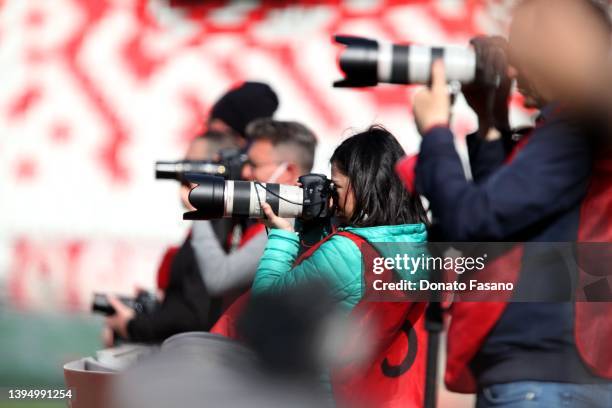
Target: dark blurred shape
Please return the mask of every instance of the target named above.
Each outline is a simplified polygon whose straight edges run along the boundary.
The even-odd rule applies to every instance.
[[[211,109],[210,120],[218,119],[222,121],[240,135],[245,138],[245,129],[250,122],[258,118],[263,118],[272,117],[278,107],[279,103],[278,97],[272,88],[267,84],[258,82],[246,82],[240,86],[229,91],[219,99]]]
[[[146,291],[142,291],[135,297],[118,296],[118,299],[127,306],[135,310],[137,314],[148,314],[155,310],[159,304],[155,294]],[[100,313],[109,316],[115,314],[115,310],[108,300],[107,295],[98,293],[94,294],[94,299],[92,303],[92,312]]]
[[[338,359],[353,332],[347,315],[340,312],[326,285],[322,283],[312,283],[286,290],[281,293],[253,296],[236,324],[241,343],[222,336],[203,332],[182,333],[167,339],[162,345],[159,353],[139,362],[116,378],[112,390],[114,408],[187,406],[242,407],[334,407],[328,378],[323,375],[336,364],[345,362]],[[361,355],[351,354],[350,363],[360,362]]]
[[[327,322],[334,317],[337,308],[324,283],[313,283],[288,289],[282,294],[263,294],[252,297],[249,305],[238,321],[237,329],[241,338],[260,358],[266,369],[273,373],[284,376],[299,375],[315,377],[330,365],[331,361],[326,361],[322,348],[324,336],[331,334],[326,332]]]
[[[477,61],[477,76],[478,80],[471,84],[464,85],[461,90],[468,104],[475,112],[479,121],[479,136],[485,139],[490,128],[494,128],[503,134],[510,132],[509,115],[509,99],[512,82],[508,75],[508,41],[498,36],[478,36],[471,39],[470,43],[475,49]]]
[[[118,408],[188,406],[257,407],[334,407],[328,378],[324,375],[336,364],[361,362],[362,355],[353,353],[344,360],[339,357],[352,334],[349,317],[337,310],[337,305],[325,284],[313,283],[296,287],[280,293],[253,297],[237,323],[241,343],[221,336],[204,332],[183,333],[168,338],[159,349],[151,348],[138,359],[130,358],[131,367],[122,372],[103,374],[74,366],[72,371],[66,373],[67,383],[98,398],[93,406]],[[121,366],[122,355],[116,352],[113,365]],[[74,369],[78,372],[75,380]],[[86,395],[84,402],[90,401]]]

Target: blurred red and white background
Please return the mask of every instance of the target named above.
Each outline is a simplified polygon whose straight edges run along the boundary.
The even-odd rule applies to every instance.
[[[330,84],[341,76],[336,63],[338,49],[330,40],[336,32],[387,40],[431,44],[466,44],[472,35],[505,33],[512,1],[457,0],[413,1],[382,0],[326,1],[88,0],[0,0],[0,304],[27,314],[52,311],[60,315],[87,310],[93,291],[131,293],[135,285],[153,288],[157,265],[166,245],[178,243],[187,231],[175,183],[154,180],[153,161],[180,159],[190,138],[200,129],[210,105],[229,87],[246,79],[268,81],[281,97],[277,118],[302,121],[316,131],[321,143],[314,170],[328,173],[327,161],[335,145],[353,131],[380,122],[392,131],[411,154],[418,150],[419,139],[411,119],[410,86],[381,86],[364,90],[334,89]],[[475,119],[463,101],[459,100],[452,125],[459,135],[475,129]],[[22,338],[37,336],[26,332],[0,344],[2,348],[22,344]],[[514,110],[514,121],[526,121],[526,113]],[[0,327],[16,329],[0,319]],[[24,320],[14,317],[11,324]]]
[[[0,58],[2,69],[0,93],[0,280],[4,299],[12,306],[31,309],[85,310],[93,290],[130,292],[135,284],[151,288],[163,246],[180,241],[188,225],[182,221],[176,184],[153,179],[153,161],[180,158],[189,139],[198,131],[210,106],[227,88],[245,79],[268,81],[280,96],[279,118],[302,121],[314,129],[322,142],[315,170],[327,172],[327,160],[334,145],[353,129],[363,128],[374,122],[383,123],[399,137],[408,152],[416,152],[419,141],[411,120],[409,87],[382,86],[365,90],[332,89],[331,83],[340,76],[336,63],[337,49],[330,39],[336,32],[396,41],[435,44],[465,44],[473,34],[504,32],[509,3],[471,0],[409,1],[264,1],[88,0],[5,0],[0,3]],[[462,134],[473,128],[475,122],[466,107],[460,103],[453,125]]]

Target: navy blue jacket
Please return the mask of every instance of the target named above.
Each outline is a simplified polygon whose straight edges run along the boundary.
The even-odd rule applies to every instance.
[[[466,180],[462,165],[454,146],[452,132],[446,127],[434,127],[424,136],[416,170],[416,189],[429,200],[439,241],[573,242],[577,240],[581,201],[585,198],[592,165],[592,148],[589,136],[580,125],[565,119],[550,107],[542,110],[542,123],[532,133],[523,147],[509,163],[504,163],[509,152],[502,141],[488,142],[476,140],[473,134],[468,141],[473,181]],[[524,380],[584,383],[598,382],[581,361],[576,350],[573,335],[573,305],[569,302],[514,303],[509,304],[471,365],[480,386]],[[571,289],[571,272],[560,255],[544,259],[538,266],[522,267],[514,294],[523,295],[530,291],[545,299],[567,300]]]

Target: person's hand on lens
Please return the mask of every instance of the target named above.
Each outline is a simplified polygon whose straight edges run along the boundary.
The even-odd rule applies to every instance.
[[[470,41],[475,51],[477,62],[476,80],[472,84],[467,84],[462,87],[462,92],[468,104],[474,111],[478,117],[479,123],[479,132],[485,137],[489,129],[494,128],[500,131],[509,130],[509,98],[512,82],[508,75],[508,64],[507,41],[501,36],[480,36],[474,38]]]
[[[115,310],[115,314],[106,318],[106,324],[109,328],[117,333],[124,338],[128,338],[127,327],[129,321],[135,317],[135,311],[131,308],[122,303],[119,299],[112,295],[108,295],[108,300],[110,304]]]
[[[444,65],[442,60],[437,60],[432,65],[432,80],[430,88],[421,89],[415,96],[413,102],[413,110],[416,123],[418,129],[421,134],[427,131],[432,127],[438,125],[447,125],[449,121],[451,101],[446,80]]]
[[[110,328],[105,326],[102,331],[101,336],[102,342],[105,347],[109,348],[114,346],[114,336],[113,332]]]
[[[295,232],[294,231],[293,225],[286,219],[277,216],[274,212],[271,207],[268,203],[262,203],[261,206],[265,215],[268,218],[264,221],[267,226],[271,228],[275,228],[291,232]]]

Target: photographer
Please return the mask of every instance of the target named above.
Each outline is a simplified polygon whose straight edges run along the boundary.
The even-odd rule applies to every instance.
[[[232,300],[221,296],[221,292],[214,287],[211,292],[202,280],[201,271],[192,248],[190,234],[180,248],[170,248],[164,256],[157,277],[159,288],[165,292],[161,305],[153,313],[136,315],[134,310],[121,303],[116,297],[111,296],[107,298],[117,313],[108,318],[103,335],[105,345],[110,346],[114,343],[114,333],[129,341],[138,342],[160,342],[174,334],[187,331],[209,330],[221,314],[224,306]],[[278,107],[278,99],[275,93],[267,84],[255,82],[247,82],[225,93],[212,107],[207,125],[208,130],[203,136],[195,138],[190,145],[186,156],[186,160],[197,161],[217,160],[220,150],[247,145],[245,129],[248,122],[258,118],[272,116]],[[210,238],[214,239],[224,255],[236,249],[231,237],[239,234],[242,226],[230,220],[214,220],[209,225],[211,232]],[[188,195],[191,188],[190,184],[183,181],[180,192],[182,202],[187,210],[193,210],[188,200]],[[241,243],[245,243],[250,236],[244,235]]]
[[[279,105],[279,101],[277,96],[270,86],[264,83],[247,81],[224,94],[211,108],[207,125],[207,129],[220,131],[234,137],[242,148],[248,144],[248,138],[246,134],[247,125],[252,121],[258,118],[265,118],[272,117]]]
[[[296,261],[300,247],[300,238],[289,221],[276,216],[268,203],[262,206],[272,228],[253,283],[252,292],[254,297],[261,294],[282,292],[296,286],[322,281],[328,285],[338,305],[348,313],[354,310],[364,295],[362,285],[362,254],[357,242],[425,242],[427,235],[425,221],[426,217],[418,197],[412,195],[405,190],[393,169],[393,164],[405,153],[396,139],[387,131],[379,127],[374,127],[346,139],[334,152],[330,161],[335,192],[334,201],[337,216],[342,225],[338,231],[329,235],[306,252]],[[334,390],[340,402],[370,406],[383,406],[391,401],[401,400],[400,393],[414,389],[408,384],[403,391],[398,391],[398,383],[391,381],[392,385],[381,377],[376,377],[381,369],[372,361],[368,367],[355,368],[350,372],[358,378],[349,389],[344,388],[342,383],[334,383]],[[406,308],[399,322],[389,323],[394,329],[379,335],[390,341],[399,335],[401,327],[409,314],[418,320],[422,314],[422,305],[396,304]],[[422,378],[418,378],[415,383],[420,390]],[[416,394],[409,398],[419,398]]]
[[[188,237],[178,250],[171,249],[165,256],[158,276],[158,280],[163,291],[163,298],[160,305],[152,312],[139,314],[112,295],[108,295],[109,302],[115,310],[115,314],[107,318],[107,329],[104,334],[106,346],[111,346],[113,342],[112,333],[116,333],[124,339],[135,342],[159,342],[176,333],[195,330],[208,330],[220,314],[220,300],[207,290],[201,279],[200,272]],[[191,142],[186,155],[185,160],[213,160],[221,149],[235,147],[231,139],[221,132],[209,131]],[[186,209],[192,209],[187,198],[190,188],[189,184],[182,183],[180,190],[181,200]]]
[[[450,104],[443,64],[438,61],[432,67],[433,80],[430,88],[415,95],[414,114],[423,139],[416,169],[416,187],[429,201],[440,239],[449,241],[572,242],[584,237],[583,223],[587,222],[582,207],[586,200],[592,173],[594,143],[601,136],[595,127],[576,112],[557,102],[565,96],[542,68],[547,65],[542,56],[530,52],[542,37],[552,36],[551,27],[539,25],[547,10],[535,1],[523,3],[517,10],[511,29],[508,54],[496,40],[478,45],[488,53],[495,54],[497,62],[488,65],[484,70],[498,70],[494,76],[516,78],[526,101],[540,108],[540,115],[533,133],[523,137],[514,145],[503,118],[507,113],[507,87],[469,89],[466,98],[478,115],[482,127],[470,150],[476,153],[470,159],[473,168],[480,166],[473,182],[466,179],[449,130]],[[558,254],[537,265],[531,264],[519,271],[514,296],[534,291],[545,298],[562,294],[560,302],[504,303],[457,303],[449,310],[452,318],[448,336],[447,385],[451,390],[462,392],[478,392],[477,407],[502,406],[608,406],[612,393],[612,386],[608,380],[611,367],[597,357],[605,355],[604,348],[580,349],[579,343],[595,344],[593,338],[585,340],[580,330],[575,330],[576,314],[584,305],[570,303],[569,269]],[[607,23],[599,27],[608,29],[590,31],[589,44],[603,44],[600,49],[609,49],[610,32]],[[492,97],[494,111],[479,108],[474,98],[483,98],[491,92],[500,92]],[[566,1],[570,4],[587,5],[605,21],[607,17],[601,8],[588,1]],[[511,66],[498,62],[509,57]],[[399,164],[399,172],[405,166],[410,164],[406,161]]]
[[[316,146],[316,139],[313,133],[304,126],[296,122],[286,122],[269,119],[260,119],[251,123],[246,130],[246,135],[251,144],[247,152],[248,160],[243,169],[243,179],[267,183],[295,184],[298,177],[311,171],[313,165]],[[224,295],[232,291],[243,291],[249,287],[253,279],[257,265],[268,240],[261,223],[250,224],[243,234],[243,239],[250,238],[247,242],[234,252],[226,253],[214,235],[213,229],[209,221],[196,221],[193,226],[191,243],[207,290],[213,295]]]

